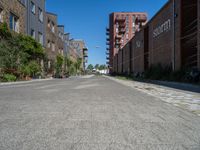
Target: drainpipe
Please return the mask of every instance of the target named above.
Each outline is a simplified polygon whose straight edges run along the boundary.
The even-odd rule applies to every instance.
[[[175,9],[176,5],[175,7],[175,0],[173,0],[173,71],[175,71],[176,65],[175,66],[176,61],[175,63],[176,59],[175,48],[175,42],[176,44],[175,39],[175,35],[176,37],[175,32],[175,17],[176,19]]]

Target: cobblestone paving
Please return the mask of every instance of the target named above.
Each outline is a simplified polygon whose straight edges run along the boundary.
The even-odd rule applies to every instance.
[[[127,81],[109,77],[109,78],[122,84],[133,88],[146,93],[148,94],[156,97],[159,98],[164,101],[172,104],[179,107],[183,108],[192,112],[200,116],[200,93],[188,92],[162,86],[157,85],[153,84],[145,83],[134,81]]]

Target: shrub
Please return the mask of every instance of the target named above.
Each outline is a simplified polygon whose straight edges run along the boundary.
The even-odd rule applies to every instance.
[[[35,61],[31,61],[28,66],[29,66],[31,76],[34,77],[39,75],[41,71],[40,65]]]
[[[158,65],[152,65],[146,72],[145,70],[144,77],[146,78],[156,80],[164,80],[168,79],[172,71],[172,68],[169,66],[164,66],[160,64],[156,64]]]
[[[4,74],[3,77],[3,82],[12,82],[17,80],[16,76],[11,74]]]

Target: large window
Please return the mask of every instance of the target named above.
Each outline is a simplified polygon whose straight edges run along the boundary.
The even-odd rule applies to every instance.
[[[35,30],[33,29],[31,29],[31,34],[32,38],[36,39],[35,38]]]
[[[16,32],[19,32],[19,21],[18,17],[11,13],[10,14],[10,24],[9,22],[10,26],[10,29]]]
[[[36,10],[35,5],[31,0],[31,11],[34,15],[36,12]]]
[[[39,38],[39,43],[43,45],[43,34],[39,32],[38,34]]]
[[[39,15],[38,13],[39,17],[39,21],[42,22],[43,22],[43,13],[42,9],[39,8]]]
[[[3,20],[3,9],[0,8],[0,21],[2,24]]]

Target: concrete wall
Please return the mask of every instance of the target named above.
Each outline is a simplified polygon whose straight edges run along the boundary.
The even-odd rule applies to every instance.
[[[3,19],[7,24],[9,26],[10,13],[12,13],[19,18],[19,31],[20,33],[24,33],[25,35],[26,31],[26,19],[25,21],[26,15],[26,9],[24,5],[17,0],[0,0],[0,8],[3,9]]]

